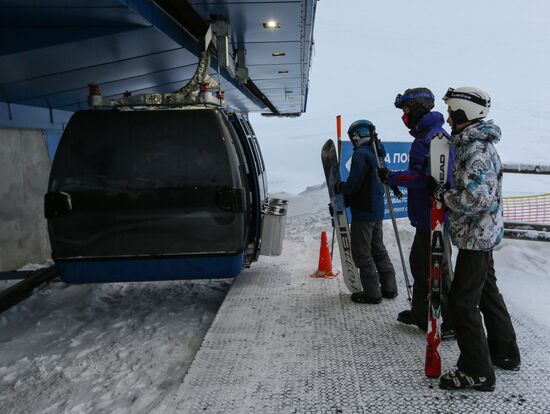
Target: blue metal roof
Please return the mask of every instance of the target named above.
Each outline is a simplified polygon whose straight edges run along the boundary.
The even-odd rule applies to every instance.
[[[88,84],[94,82],[100,85],[102,94],[109,97],[117,97],[127,90],[135,94],[149,92],[171,92],[184,86],[194,73],[198,61],[199,47],[197,39],[177,18],[161,8],[167,1],[139,0],[0,0],[0,102],[15,107],[22,105],[69,111],[87,108]],[[281,1],[242,0],[236,1],[221,0],[179,1],[192,8],[206,25],[213,15],[222,16],[230,23],[233,48],[246,48],[246,63],[250,78],[264,96],[281,115],[305,112],[312,47],[315,9],[317,0]],[[223,69],[219,75],[227,105],[248,112],[270,112],[270,108],[244,85],[231,78]],[[280,21],[280,29],[265,29],[261,24],[271,19]],[[217,80],[217,64],[214,58],[210,74]],[[13,110],[0,109],[0,116],[13,116]],[[285,52],[283,57],[273,57],[272,52]]]

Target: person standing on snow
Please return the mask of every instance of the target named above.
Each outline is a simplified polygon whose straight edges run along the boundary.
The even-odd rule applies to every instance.
[[[359,120],[349,125],[348,134],[354,148],[348,181],[336,183],[335,190],[336,194],[342,192],[350,202],[352,216],[351,231],[351,247],[354,263],[359,269],[360,276],[363,292],[356,292],[351,295],[352,302],[360,303],[376,304],[381,302],[382,297],[390,299],[398,295],[394,269],[383,241],[383,233],[382,222],[384,215],[384,189],[377,177],[377,162],[373,147],[373,141],[376,136],[375,127],[369,120]],[[377,150],[382,158],[386,154],[380,143]]]
[[[409,155],[409,165],[407,170],[397,171],[391,171],[386,168],[379,168],[378,173],[381,181],[390,185],[402,186],[408,188],[408,214],[411,224],[416,230],[409,258],[410,267],[414,282],[411,309],[400,312],[397,318],[399,322],[409,325],[414,325],[424,331],[428,328],[428,298],[430,267],[430,251],[431,227],[430,223],[431,195],[428,188],[430,173],[429,161],[430,145],[431,141],[436,134],[443,134],[448,137],[448,133],[443,129],[444,119],[442,114],[432,110],[434,106],[434,94],[427,88],[413,88],[397,95],[394,105],[403,111],[403,121],[410,133],[414,138]],[[443,322],[441,330],[442,339],[449,339],[454,336],[449,321],[446,297],[450,284],[450,276],[447,262],[444,257],[443,266],[443,297],[442,312]],[[452,169],[454,154],[454,148],[449,155],[449,182],[452,182]]]
[[[494,365],[507,370],[518,370],[520,366],[520,355],[513,326],[503,298],[497,286],[493,258],[493,249],[503,238],[502,197],[502,164],[494,146],[501,138],[500,128],[491,121],[484,120],[489,111],[491,102],[488,94],[480,89],[468,87],[449,89],[443,99],[448,106],[448,122],[452,129],[452,143],[457,149],[454,171],[454,185],[452,189],[432,181],[432,193],[436,199],[443,202],[449,211],[450,231],[453,242],[459,249],[454,276],[449,294],[449,305],[460,353],[457,365],[458,369],[441,376],[439,386],[443,389],[473,388],[480,391],[493,391],[495,387]],[[484,330],[480,312],[482,313],[487,335]]]

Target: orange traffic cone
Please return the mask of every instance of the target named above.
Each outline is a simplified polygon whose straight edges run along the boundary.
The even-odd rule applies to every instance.
[[[310,277],[319,278],[333,278],[339,274],[339,270],[335,273],[332,272],[332,266],[330,252],[328,245],[326,232],[322,230],[321,237],[321,243],[319,257],[318,270]]]

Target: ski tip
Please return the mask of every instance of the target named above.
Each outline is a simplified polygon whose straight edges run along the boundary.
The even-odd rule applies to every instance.
[[[443,140],[449,141],[449,137],[446,135],[442,133],[438,133],[433,136],[432,140]]]

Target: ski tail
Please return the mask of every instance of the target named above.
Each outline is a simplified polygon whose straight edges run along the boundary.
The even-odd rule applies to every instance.
[[[438,349],[441,342],[441,306],[442,298],[441,294],[442,274],[442,262],[444,250],[444,246],[443,233],[438,230],[432,233],[431,248],[431,260],[429,290],[429,309],[427,333],[427,340],[425,364],[425,374],[429,377],[439,377],[441,374],[441,358]]]
[[[429,322],[428,333],[428,343],[426,348],[425,369],[425,376],[433,378],[438,378],[441,374],[441,357],[439,353],[438,348],[440,340],[440,336],[438,332],[437,320],[433,319]]]

